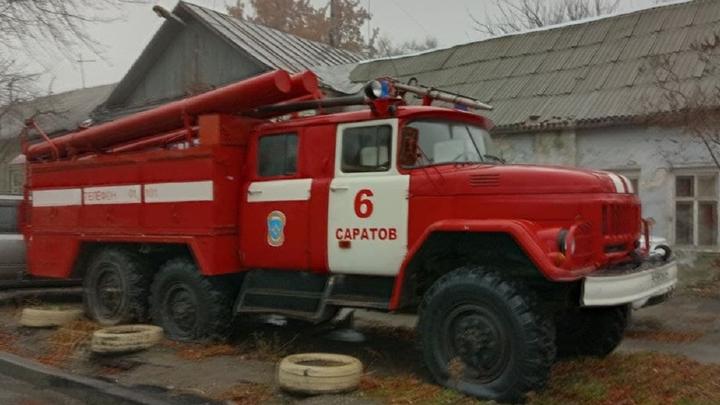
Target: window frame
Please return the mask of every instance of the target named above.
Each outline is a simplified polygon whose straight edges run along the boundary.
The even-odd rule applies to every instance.
[[[672,239],[674,244],[681,247],[701,250],[706,249],[718,250],[720,247],[720,173],[715,169],[698,169],[696,170],[681,170],[673,172],[672,190],[671,188],[673,206]],[[715,239],[714,243],[709,245],[699,245],[699,229],[700,203],[704,202],[715,203],[715,214],[716,218]],[[692,240],[690,244],[679,244],[677,241],[677,226],[678,218],[677,203],[691,203],[692,209]],[[698,195],[698,186],[699,178],[713,176],[715,183],[715,195],[702,197]],[[693,196],[677,196],[677,179],[682,177],[692,177]]]
[[[336,128],[335,153],[335,160],[334,177],[361,177],[376,176],[399,175],[397,164],[398,155],[398,134],[399,120],[395,118],[356,122],[338,124]],[[390,168],[386,171],[358,172],[346,172],[342,171],[342,149],[345,130],[349,128],[382,126],[383,125],[389,125],[391,129],[390,141],[391,149],[389,152],[390,162]]]
[[[466,126],[473,126],[481,129],[486,132],[490,136],[491,142],[495,143],[489,130],[479,123],[457,119],[441,117],[419,117],[417,118],[413,118],[404,122],[402,129],[418,122],[453,124],[463,124]],[[406,166],[402,165],[399,167],[401,171],[408,172],[415,170],[447,165],[459,164],[458,163],[448,162],[441,162],[418,166]],[[471,164],[486,165],[494,165],[498,163],[492,160],[484,160],[480,162],[474,162]],[[486,154],[491,152],[487,150],[488,143],[483,139],[485,151]],[[399,148],[404,146],[400,143]],[[480,159],[485,159],[482,155]],[[497,149],[496,144],[493,148]],[[398,156],[401,151],[398,150]],[[462,164],[467,164],[463,162]]]
[[[256,160],[255,169],[255,180],[262,181],[299,178],[301,170],[301,158],[302,144],[300,134],[296,131],[280,131],[278,132],[274,132],[262,133],[257,137],[255,155]],[[283,135],[286,139],[290,136],[295,136],[297,141],[296,153],[295,172],[291,174],[268,175],[264,175],[260,172],[261,158],[261,142],[263,138],[274,136],[278,137]],[[287,154],[287,141],[285,141],[286,152]]]

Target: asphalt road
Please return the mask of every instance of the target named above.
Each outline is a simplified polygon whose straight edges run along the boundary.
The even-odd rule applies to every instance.
[[[66,395],[60,392],[45,388],[39,388],[27,382],[23,381],[1,374],[0,375],[0,404],[9,405],[81,405],[87,402]]]

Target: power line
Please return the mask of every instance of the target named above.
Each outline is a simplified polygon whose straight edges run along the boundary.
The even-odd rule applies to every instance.
[[[406,10],[402,7],[399,6],[395,1],[391,0],[388,2],[391,3],[411,20],[420,28],[423,30],[426,36],[431,36],[429,31],[422,23]]]

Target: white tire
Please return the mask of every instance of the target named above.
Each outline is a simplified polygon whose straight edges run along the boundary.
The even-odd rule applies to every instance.
[[[152,325],[121,325],[101,329],[93,333],[91,344],[91,351],[95,353],[120,353],[133,352],[147,349],[155,345],[161,341],[163,337],[163,332],[162,328]]]
[[[363,371],[363,365],[359,360],[351,356],[323,353],[307,353],[293,355],[283,358],[279,365],[277,376],[279,386],[283,389],[290,392],[315,395],[316,394],[330,394],[348,392],[356,389],[359,384]]]
[[[22,309],[22,313],[19,321],[22,326],[31,327],[55,327],[64,325],[80,318],[83,316],[83,310],[78,308],[46,307],[31,307]]]

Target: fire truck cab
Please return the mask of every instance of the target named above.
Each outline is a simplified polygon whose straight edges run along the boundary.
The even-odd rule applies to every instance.
[[[84,278],[86,312],[101,324],[117,324],[150,318],[175,339],[190,340],[226,334],[233,318],[262,314],[278,314],[315,323],[327,321],[342,307],[419,313],[418,333],[425,362],[437,382],[485,399],[512,400],[544,385],[557,352],[572,355],[607,355],[620,343],[631,308],[664,301],[676,283],[676,262],[653,255],[638,240],[649,240],[637,196],[627,178],[603,171],[506,164],[493,148],[490,120],[471,112],[430,106],[434,99],[477,108],[485,105],[463,97],[387,79],[369,84],[364,94],[348,100],[301,97],[315,92],[314,76],[292,77],[278,71],[233,87],[240,95],[265,94],[254,106],[232,101],[228,88],[186,100],[182,106],[171,105],[54,139],[25,145],[28,164],[25,236],[30,274],[43,277]],[[367,106],[359,111],[323,113],[323,109],[354,104]],[[403,100],[410,93],[423,96],[423,106],[407,106]],[[315,110],[314,116],[298,117],[297,111]],[[459,359],[461,371],[450,371]]]

